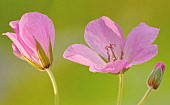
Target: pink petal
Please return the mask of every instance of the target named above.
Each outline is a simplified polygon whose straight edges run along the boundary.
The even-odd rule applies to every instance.
[[[140,24],[135,28],[131,31],[127,37],[124,48],[124,54],[123,58],[127,60],[128,60],[129,63],[133,65],[142,63],[147,61],[154,57],[157,53],[157,49],[158,50],[156,45],[151,45],[152,43],[156,38],[158,34],[159,30],[158,28],[151,27],[145,24],[146,23],[142,23]]]
[[[15,45],[15,47],[16,45],[19,51],[20,52],[27,57],[30,58],[29,54],[25,51],[25,49],[21,44],[19,40],[17,39],[17,35],[14,33],[6,32],[8,33],[3,33],[3,35],[7,35],[12,41]]]
[[[54,33],[55,35],[54,27],[52,22],[46,15],[38,13],[39,12],[33,12],[31,13],[27,13],[23,15],[19,23],[19,28],[21,37],[26,44],[35,52],[36,48],[37,48],[36,45],[35,39],[39,42],[44,50],[49,57],[49,44],[51,40],[52,46],[53,48],[54,46]]]
[[[105,65],[105,67],[101,69],[97,69],[93,67],[90,68],[91,71],[94,72],[110,73],[117,74],[123,70],[123,69],[127,68],[127,60],[116,60],[115,62],[111,62]]]
[[[13,46],[15,45],[15,46],[17,45],[21,52],[21,53],[25,55],[26,57],[31,58],[33,52],[24,42],[21,38],[20,34],[19,33],[19,21],[18,20],[16,21],[11,21],[9,24],[13,29],[15,31],[15,35],[12,33],[7,34],[8,37],[15,43],[16,43],[16,45],[14,43]],[[29,56],[27,56],[28,53]]]
[[[134,59],[130,59],[132,60],[128,62],[132,62],[129,64],[135,65],[136,64],[140,64],[149,60],[155,56],[156,56],[158,52],[158,48],[157,45],[149,45],[144,48],[138,49],[138,51],[134,52],[133,56],[136,56],[132,58]]]
[[[17,34],[19,34],[19,21],[18,20],[16,21],[11,21],[9,24],[15,32]]]
[[[63,55],[65,59],[67,59],[80,64],[88,66],[93,66],[97,68],[98,69],[102,68],[105,64],[105,62],[100,58],[98,54],[86,46],[82,44],[75,44],[73,45],[72,45],[69,47],[67,49],[64,53],[64,55]]]
[[[20,58],[21,58],[21,54],[22,55],[30,59],[31,59],[37,63],[40,64],[40,63],[36,54],[36,53],[31,50],[22,40],[19,35],[17,35],[14,33],[6,32],[8,33],[3,33],[3,35],[6,35],[12,40],[13,44],[12,44],[14,55]]]
[[[120,28],[117,24],[107,17],[104,16],[100,18],[92,21],[88,23],[88,25],[86,27],[84,36],[87,44],[98,53],[103,57],[107,59],[108,56],[105,47],[111,45],[109,44],[114,44],[117,46],[113,48],[115,54],[118,59],[120,59],[121,53],[121,51],[123,51],[124,40],[122,32]]]
[[[21,53],[15,44],[13,42],[12,46],[14,55],[19,58],[23,60],[24,60],[21,55],[23,55]]]
[[[154,70],[155,70],[159,68],[159,66],[164,74],[165,68],[165,64],[163,62],[159,62],[155,65]]]

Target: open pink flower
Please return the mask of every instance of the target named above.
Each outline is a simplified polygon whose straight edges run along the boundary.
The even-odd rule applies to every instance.
[[[10,26],[12,27],[15,32],[15,33],[8,32],[3,34],[3,35],[7,35],[12,41],[13,42],[12,46],[14,54],[18,57],[22,59],[27,61],[37,68],[41,70],[43,70],[50,67],[49,66],[52,64],[52,51],[54,44],[54,40],[55,34],[54,27],[52,21],[45,15],[37,12],[33,12],[31,13],[27,13],[22,16],[20,20],[10,22]]]
[[[84,36],[87,44],[91,47],[91,49],[82,44],[75,44],[70,46],[64,53],[64,58],[68,59],[75,62],[88,66],[90,66],[90,71],[95,72],[111,73],[116,74],[122,72],[126,70],[133,65],[140,64],[149,60],[155,56],[157,54],[158,50],[157,45],[152,44],[152,43],[156,38],[158,34],[159,30],[159,29],[152,27],[149,26],[144,23],[141,23],[135,28],[130,32],[126,39],[126,42],[124,39],[123,34],[120,28],[117,24],[107,17],[104,16],[100,18],[92,21],[88,23],[86,27]]]

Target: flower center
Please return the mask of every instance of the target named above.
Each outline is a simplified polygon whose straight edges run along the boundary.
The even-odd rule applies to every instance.
[[[113,50],[113,47],[117,47],[116,46],[115,44],[110,44],[110,45],[105,47],[105,48],[107,52],[108,58],[108,62],[112,61],[111,60],[112,57],[114,62],[115,60],[116,62],[117,58]],[[110,55],[110,51],[111,53],[113,55]]]

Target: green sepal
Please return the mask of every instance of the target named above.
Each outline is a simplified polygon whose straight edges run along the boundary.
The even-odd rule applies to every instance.
[[[148,79],[148,85],[154,89],[156,90],[159,86],[162,80],[163,74],[162,69],[161,71],[161,67],[157,68],[157,69],[152,71]]]
[[[44,70],[41,66],[32,60],[24,56],[22,56],[24,60],[25,60],[29,63],[36,68],[40,70]]]
[[[51,64],[48,57],[47,56],[45,52],[39,42],[35,39],[36,40],[37,50],[38,56],[42,65],[44,69],[49,68],[49,67]]]
[[[53,61],[53,57],[52,46],[51,41],[49,41],[49,47],[50,59],[50,63],[51,65]]]

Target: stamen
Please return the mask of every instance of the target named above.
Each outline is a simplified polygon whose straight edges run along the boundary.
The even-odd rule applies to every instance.
[[[111,58],[110,54],[109,53],[109,48],[112,53],[112,57],[113,56],[115,62],[117,59],[115,53],[114,55],[113,47],[117,47],[116,46],[115,44],[110,44],[110,45],[105,47],[105,48],[107,51],[108,58],[108,62],[110,62]]]
[[[110,47],[114,46],[115,47],[117,46],[114,44],[110,44]]]
[[[123,57],[124,54],[122,50],[121,54],[121,58],[120,58],[122,61]]]
[[[110,48],[114,58],[115,58],[114,61],[118,60],[117,59],[115,54],[114,53],[112,45],[113,46],[114,45],[115,48],[117,46],[115,44],[110,44]]]
[[[106,46],[105,48],[107,51],[108,58],[108,62],[110,62],[110,57],[109,50],[109,46]]]

